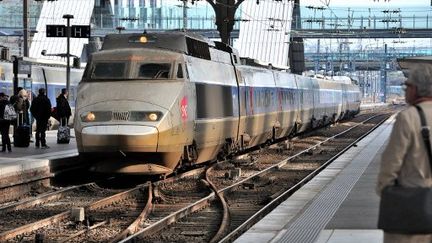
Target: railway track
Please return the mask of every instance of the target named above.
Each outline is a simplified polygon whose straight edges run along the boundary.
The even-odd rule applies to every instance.
[[[25,218],[17,220],[18,224],[0,229],[0,241],[15,242],[42,239],[59,242],[81,242],[85,241],[100,242],[126,242],[134,240],[141,242],[160,242],[175,241],[206,242],[231,241],[248,228],[310,179],[341,153],[353,144],[369,130],[374,128],[391,114],[390,112],[383,115],[362,115],[349,122],[305,134],[291,142],[274,145],[234,160],[222,162],[205,169],[197,169],[172,178],[150,184],[140,185],[135,188],[115,194],[113,190],[111,195],[93,200],[85,199],[86,203],[78,204],[72,202],[61,210],[53,210],[52,206],[58,199],[51,199],[39,204],[30,201],[26,207],[22,202],[0,210],[0,217],[4,214],[12,218],[21,208],[39,208],[40,212],[51,213],[45,217],[43,213],[39,217]],[[72,204],[84,208],[85,221],[77,222],[71,219],[70,208]],[[89,194],[98,194],[106,189],[99,189]],[[79,190],[71,187],[70,191]]]
[[[393,112],[377,115],[362,116],[348,123],[341,124],[329,129],[324,129],[310,133],[294,142],[294,146],[289,150],[285,150],[275,147],[253,154],[251,158],[243,158],[238,161],[224,162],[213,166],[206,171],[206,180],[215,193],[177,211],[161,220],[141,230],[136,234],[129,237],[121,242],[130,242],[134,240],[140,242],[165,242],[170,241],[193,242],[231,242],[293,193],[322,170],[335,159],[386,120]],[[241,173],[233,179],[232,174],[240,168]]]
[[[100,188],[92,183],[87,185],[69,187],[58,191],[45,194],[38,197],[22,201],[2,207],[0,209],[0,218],[2,219],[0,223],[0,242],[8,241],[16,238],[22,240],[25,234],[50,224],[59,219],[66,218],[70,214],[69,210],[73,207],[83,207],[91,203],[102,199],[115,193],[115,190],[109,190]]]

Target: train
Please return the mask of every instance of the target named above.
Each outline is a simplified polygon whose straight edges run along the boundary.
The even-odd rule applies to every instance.
[[[74,123],[78,151],[81,157],[104,156],[105,160],[93,166],[94,171],[148,175],[168,175],[182,168],[226,157],[256,146],[287,137],[355,115],[360,111],[360,91],[358,86],[348,78],[329,79],[292,74],[288,70],[260,64],[252,59],[241,58],[237,50],[223,43],[209,40],[199,35],[186,32],[160,32],[156,33],[112,34],[106,36],[101,50],[90,57],[77,90]]]

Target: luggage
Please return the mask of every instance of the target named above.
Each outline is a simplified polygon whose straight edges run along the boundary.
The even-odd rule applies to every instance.
[[[68,144],[70,141],[70,128],[66,126],[63,125],[62,122],[62,120],[58,129],[57,136],[57,143],[60,144]],[[59,119],[61,120],[63,119]]]
[[[13,120],[17,119],[17,115],[15,111],[15,109],[12,104],[7,104],[5,107],[4,111],[4,115],[3,119],[6,120],[10,121]]]
[[[30,126],[26,124],[24,124],[23,119],[24,121],[24,116],[21,112],[20,114],[19,112],[17,122],[17,126],[15,130],[13,135],[14,139],[14,146],[17,147],[28,147],[30,143]]]

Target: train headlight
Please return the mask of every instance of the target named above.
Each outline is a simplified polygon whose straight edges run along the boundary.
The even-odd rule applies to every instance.
[[[139,42],[142,43],[147,43],[148,41],[147,37],[146,36],[142,36],[139,38]]]
[[[84,122],[92,122],[96,120],[96,115],[92,112],[86,112],[88,113],[84,113],[82,116],[81,114],[81,120]]]
[[[163,113],[159,111],[131,111],[129,121],[140,122],[145,121],[154,122],[158,121],[162,119]]]
[[[149,113],[148,115],[148,119],[151,121],[157,121],[159,117],[158,114],[154,113]]]

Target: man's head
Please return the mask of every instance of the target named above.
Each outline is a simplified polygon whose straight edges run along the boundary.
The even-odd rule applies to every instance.
[[[405,89],[406,87],[405,94],[407,103],[414,104],[417,99],[427,97],[432,98],[432,65],[424,64],[419,64],[410,70],[408,79],[405,82]]]
[[[64,88],[61,90],[61,94],[65,96],[69,95],[68,94],[68,92],[66,88]]]
[[[39,95],[45,95],[46,92],[44,88],[40,88],[38,92],[39,92]]]

